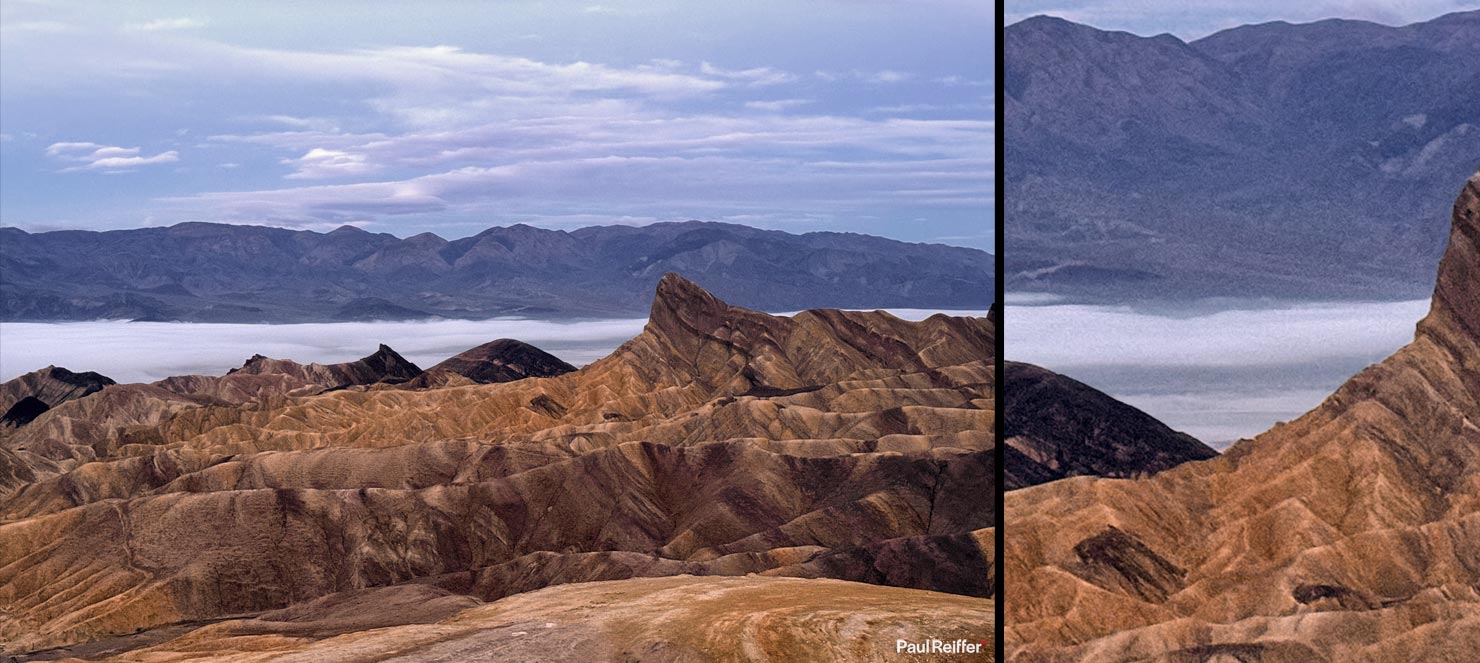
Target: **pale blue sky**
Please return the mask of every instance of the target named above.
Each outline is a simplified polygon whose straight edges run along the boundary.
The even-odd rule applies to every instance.
[[[389,2],[105,3],[5,0],[0,21],[0,223],[30,229],[135,227],[198,220],[328,229],[347,223],[405,236],[429,230],[450,238],[518,222],[556,228],[699,218],[796,231],[837,230],[990,248],[992,239],[992,6],[975,1],[631,2],[393,3]]]

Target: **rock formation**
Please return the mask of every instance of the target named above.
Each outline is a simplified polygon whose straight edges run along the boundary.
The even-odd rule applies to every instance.
[[[48,413],[23,430],[46,430],[61,462],[37,453],[38,437],[6,444],[54,463],[0,501],[0,639],[12,653],[62,646],[180,651],[243,628],[287,647],[335,646],[325,633],[401,624],[409,648],[434,659],[442,645],[417,639],[422,621],[468,619],[466,630],[501,629],[498,606],[605,597],[627,615],[671,605],[675,624],[740,616],[672,602],[708,592],[771,609],[745,630],[699,637],[754,639],[761,651],[780,651],[790,639],[824,653],[846,620],[826,598],[877,604],[860,620],[890,624],[889,633],[924,635],[933,628],[985,638],[992,587],[994,325],[986,319],[937,316],[911,323],[882,312],[818,310],[782,318],[730,306],[691,282],[670,274],[660,281],[647,328],[612,354],[576,372],[500,383],[420,387],[381,381],[336,389],[274,390],[248,400],[211,399],[154,385],[118,385]],[[659,626],[613,635],[626,617],[551,607],[549,622],[585,624],[559,637],[591,637],[638,657],[661,657],[657,646],[701,646]],[[433,608],[342,627],[293,624],[336,620],[334,610],[377,588],[450,597]],[[256,360],[220,379],[292,379],[322,373]],[[616,590],[564,587],[526,595],[549,585],[680,575],[700,577],[674,581],[631,580]],[[90,433],[94,421],[130,422]],[[864,642],[856,650],[877,657],[877,642]],[[246,615],[246,622],[203,623]]]
[[[75,374],[53,366],[0,385],[6,394],[40,390],[42,396],[72,394],[53,407],[42,409],[19,430],[9,431],[0,426],[0,441],[35,472],[47,477],[134,445],[151,446],[162,442],[158,425],[181,410],[209,407],[230,407],[263,401],[275,396],[302,395],[378,383],[398,384],[419,376],[423,371],[383,344],[377,352],[356,361],[330,365],[304,364],[256,355],[223,376],[180,375],[149,384],[117,384],[94,373]],[[95,397],[82,399],[78,395],[95,393]],[[0,496],[8,491],[0,483]],[[36,378],[40,375],[59,377]]]
[[[1414,342],[1353,378],[1315,410],[1205,462],[1191,463],[1139,480],[1078,477],[1009,492],[1004,506],[1010,527],[1006,550],[1007,648],[1012,661],[1472,661],[1480,638],[1480,356],[1480,178],[1479,174],[1469,180],[1454,208],[1450,245],[1442,261],[1429,315],[1418,324]]]
[[[1174,431],[1147,414],[1082,383],[1037,366],[1009,361],[1005,367],[1004,401],[1002,407],[1006,460],[1006,489],[1010,490],[1073,476],[1132,477],[1150,475],[1193,460],[1204,460],[1217,455],[1215,451],[1187,434]]]

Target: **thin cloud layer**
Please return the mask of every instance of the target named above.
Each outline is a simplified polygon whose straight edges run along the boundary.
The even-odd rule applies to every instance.
[[[172,150],[149,156],[140,156],[141,148],[135,147],[128,148],[103,145],[91,142],[58,142],[48,146],[45,151],[47,156],[59,161],[77,164],[63,168],[59,172],[96,171],[116,173],[130,171],[141,166],[178,162],[178,153]]]
[[[424,369],[474,346],[502,337],[526,341],[579,367],[604,357],[643,330],[645,319],[619,319],[566,322],[519,319],[496,319],[480,321],[452,320],[271,325],[160,323],[109,321],[54,323],[6,323],[0,331],[0,382],[52,364],[77,371],[96,371],[121,382],[149,382],[175,375],[222,375],[256,353],[306,363],[333,363],[351,361],[370,354],[383,342]],[[900,309],[890,311],[903,319],[921,320],[937,312],[932,310]],[[986,315],[985,311],[964,311],[951,315]]]
[[[1358,370],[1391,354],[1412,339],[1415,322],[1428,313],[1429,301],[1295,305],[1273,308],[1222,310],[1214,313],[1154,314],[1123,307],[1055,304],[1055,297],[1023,293],[1010,298],[1003,322],[1008,359],[1037,364],[1083,381],[1217,447],[1261,433],[1279,421],[1290,420],[1314,407]]]

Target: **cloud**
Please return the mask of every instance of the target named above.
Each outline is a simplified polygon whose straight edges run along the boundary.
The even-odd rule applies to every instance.
[[[1316,405],[1358,370],[1387,356],[1412,340],[1413,324],[1427,312],[1429,301],[1292,305],[1275,308],[1151,314],[1126,307],[1065,305],[1057,297],[1025,293],[1009,293],[1004,328],[1008,359],[1038,364],[1085,382],[1217,447],[1260,433],[1278,421],[1293,419]]]
[[[292,324],[282,325],[120,322],[6,323],[0,351],[0,381],[53,364],[79,371],[96,371],[124,383],[153,381],[176,375],[222,375],[255,354],[307,363],[333,363],[351,361],[373,353],[378,344],[385,343],[424,369],[468,349],[501,337],[525,341],[580,367],[608,355],[622,343],[641,332],[646,319],[614,319],[572,322],[508,318],[479,321],[459,320]],[[890,311],[905,319],[921,320],[937,311],[907,309]],[[984,311],[953,313],[985,315]]]
[[[778,112],[791,108],[815,103],[815,100],[805,99],[781,99],[779,100],[751,101],[745,102],[744,107],[748,109],[772,112]]]
[[[1023,306],[1008,309],[1006,325],[1010,359],[1038,363],[1052,368],[1117,364],[1137,366],[1236,366],[1293,364],[1326,358],[1360,356],[1379,359],[1411,340],[1413,323],[1427,312],[1428,300],[1387,303],[1316,304],[1278,308],[1219,311],[1200,315],[1156,315],[1125,307],[1078,305]]]
[[[103,145],[90,142],[58,142],[46,147],[46,154],[53,159],[80,164],[63,168],[60,172],[73,172],[86,170],[106,172],[127,172],[139,166],[178,162],[178,153],[174,151],[163,152],[152,156],[140,156],[141,148],[137,147],[127,148]]]
[[[285,177],[291,179],[317,179],[370,174],[380,169],[368,162],[365,155],[324,148],[315,148],[295,159],[283,159],[282,163],[295,166],[295,171]]]
[[[987,87],[991,86],[991,82],[987,80],[979,80],[971,79],[958,75],[949,75],[951,76],[938,77],[931,79],[934,82],[949,87]]]
[[[284,114],[274,114],[243,118],[245,121],[262,122],[280,125],[296,129],[310,129],[318,131],[329,131],[334,132],[338,131],[337,123],[327,118],[315,117],[300,117]]]
[[[33,21],[17,21],[0,23],[0,33],[13,34],[58,34],[76,31],[78,27],[70,23],[53,20],[37,20]]]
[[[844,72],[818,70],[813,72],[813,77],[826,82],[849,81],[858,81],[873,85],[885,85],[901,83],[916,78],[915,74],[888,69],[869,71],[855,69]]]
[[[440,212],[471,214],[482,211],[651,216],[671,213],[685,218],[787,209],[796,214],[861,209],[871,205],[918,205],[964,209],[989,208],[993,189],[991,122],[972,120],[869,120],[824,116],[761,115],[746,117],[712,116],[604,118],[579,117],[514,120],[453,131],[418,132],[400,136],[286,132],[254,136],[215,136],[214,141],[243,141],[295,150],[303,156],[283,161],[295,167],[293,179],[313,179],[397,169],[443,170],[401,180],[252,191],[206,193],[163,201],[187,218],[291,224],[347,218],[368,219]],[[852,154],[847,160],[834,157],[840,151]]]
[[[728,70],[717,67],[707,62],[701,62],[700,72],[707,75],[741,82],[754,86],[765,86],[794,82],[798,77],[791,73],[774,69],[770,67],[760,67],[741,70]]]
[[[590,42],[553,45],[570,35],[558,22],[511,26],[506,34],[414,29],[401,37],[431,41],[365,47],[349,32],[315,40],[305,25],[268,47],[210,39],[166,18],[154,30],[118,29],[125,21],[151,19],[120,12],[110,18],[92,15],[81,38],[36,40],[38,70],[6,64],[7,111],[13,88],[51,105],[50,93],[85,89],[107,109],[119,89],[151,96],[150,103],[171,104],[170,125],[192,128],[182,147],[139,137],[129,153],[98,153],[103,144],[40,158],[74,171],[121,172],[183,157],[175,149],[209,157],[168,187],[151,183],[103,224],[137,223],[151,213],[161,223],[191,219],[308,227],[336,222],[368,222],[395,231],[527,218],[560,225],[583,219],[620,223],[683,218],[753,218],[757,224],[806,223],[893,235],[882,219],[932,216],[931,208],[963,218],[991,204],[992,125],[980,111],[959,106],[978,93],[941,84],[899,86],[909,99],[873,86],[974,71],[971,64],[904,73],[927,63],[903,59],[892,69],[865,66],[842,48],[837,57],[799,60],[787,49],[755,52],[727,47],[673,48],[684,60]],[[919,119],[887,118],[867,107],[907,102],[942,106]],[[118,131],[153,130],[142,104],[118,106],[130,119]],[[515,38],[533,28],[548,36],[547,47],[528,46]],[[824,87],[807,72],[818,66],[837,72],[837,79]],[[674,18],[667,9],[650,13],[655,22]],[[437,39],[469,39],[461,45],[438,45]],[[917,238],[946,234],[941,228],[918,232]],[[861,221],[877,205],[878,221]],[[221,31],[235,23],[218,16]],[[602,3],[632,13],[626,4]]]
[[[644,319],[624,319],[567,323],[514,319],[478,321],[465,320],[272,325],[103,322],[5,324],[5,343],[0,345],[0,379],[7,379],[52,364],[78,370],[94,370],[121,382],[147,382],[184,374],[222,375],[257,353],[302,362],[332,363],[350,361],[371,354],[380,343],[387,344],[424,369],[471,347],[499,338],[515,338],[529,342],[579,366],[606,355],[643,329]]]
[[[886,69],[875,72],[861,72],[857,74],[862,80],[873,83],[890,84],[903,82],[914,77],[913,74]]]
[[[195,29],[203,27],[207,24],[199,19],[183,18],[164,18],[143,22],[126,24],[124,29],[136,31],[162,31]]]

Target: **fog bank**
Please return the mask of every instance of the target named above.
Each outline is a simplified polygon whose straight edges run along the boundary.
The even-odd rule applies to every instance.
[[[96,371],[121,382],[150,382],[174,375],[223,374],[255,354],[307,363],[333,363],[349,361],[371,354],[383,342],[424,369],[472,347],[500,338],[511,338],[527,342],[579,367],[606,356],[642,330],[646,319],[614,319],[579,321],[553,321],[508,318],[479,321],[453,320],[287,324],[279,325],[106,321],[51,323],[6,323],[0,326],[0,382],[52,364],[76,371]],[[939,311],[922,309],[890,309],[891,314],[918,321]],[[951,315],[985,316],[987,311],[945,311]]]
[[[1085,382],[1217,447],[1263,432],[1277,422],[1292,419],[1313,408],[1355,372],[1388,356],[1412,339],[1415,323],[1428,312],[1429,300],[1368,303],[1313,303],[1191,311],[1145,311],[1127,307],[1082,305],[1029,305],[1033,297],[1017,297],[1005,313],[1005,342],[1009,359],[1037,364]]]

